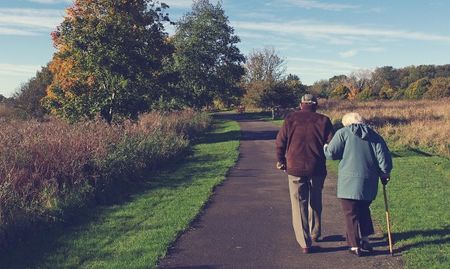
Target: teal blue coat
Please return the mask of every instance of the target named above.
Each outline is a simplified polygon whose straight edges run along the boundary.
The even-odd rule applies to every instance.
[[[390,173],[392,169],[392,159],[388,148],[383,138],[365,124],[353,124],[337,131],[335,135],[327,146],[324,147],[324,152],[327,159],[340,160],[339,167],[337,187],[337,194],[338,198],[361,200],[374,200],[377,194],[379,176],[382,174]]]

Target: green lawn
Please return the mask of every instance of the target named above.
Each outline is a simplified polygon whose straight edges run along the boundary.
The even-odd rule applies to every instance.
[[[223,181],[229,168],[234,165],[238,157],[239,135],[237,122],[227,121],[216,121],[216,129],[199,140],[193,148],[193,153],[185,160],[154,176],[140,186],[141,190],[119,204],[99,207],[87,211],[66,227],[54,227],[48,231],[34,236],[32,242],[0,256],[0,268],[151,268],[156,267],[158,259],[164,256],[168,247],[182,231],[186,229],[208,200],[215,186]]]
[[[450,268],[450,212],[449,208],[450,198],[450,160],[442,157],[428,155],[416,150],[399,150],[394,152],[394,169],[391,175],[393,180],[387,185],[388,198],[393,236],[395,243],[394,248],[397,253],[401,253],[405,262],[405,269],[433,269]],[[374,218],[384,232],[386,232],[385,212],[382,189],[380,184],[379,193],[372,207]],[[336,172],[337,168],[337,162],[329,162],[329,169]]]

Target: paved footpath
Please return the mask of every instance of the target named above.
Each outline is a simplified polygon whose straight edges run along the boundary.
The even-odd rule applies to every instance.
[[[371,256],[359,258],[348,253],[345,240],[344,222],[339,203],[335,195],[335,178],[328,177],[325,184],[323,196],[323,239],[314,245],[320,247],[319,252],[303,255],[296,241],[291,222],[290,204],[287,177],[284,173],[275,169],[274,139],[279,128],[271,123],[254,120],[239,120],[242,133],[240,148],[240,159],[234,168],[229,173],[227,180],[217,188],[210,202],[201,215],[193,224],[191,228],[181,236],[170,250],[168,256],[160,262],[160,268],[194,268],[205,269],[228,268],[295,268],[314,269],[324,268],[341,269],[401,268],[401,258],[388,256],[386,244],[382,236],[375,235],[375,251]]]

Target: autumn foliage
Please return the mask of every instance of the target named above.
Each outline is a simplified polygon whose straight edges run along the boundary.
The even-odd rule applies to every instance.
[[[163,68],[163,61],[173,51],[170,45],[166,40],[168,35],[164,31],[163,23],[168,21],[168,16],[162,12],[167,6],[163,4],[159,5],[156,1],[142,0],[123,0],[119,1],[103,0],[94,1],[90,0],[76,0],[71,7],[66,10],[67,14],[59,27],[51,34],[54,46],[57,50],[49,66],[54,78],[47,90],[47,96],[44,100],[44,104],[52,113],[73,121],[83,118],[91,118],[100,113],[104,119],[110,122],[115,115],[136,118],[138,113],[148,110],[153,100],[157,99],[165,83]]]

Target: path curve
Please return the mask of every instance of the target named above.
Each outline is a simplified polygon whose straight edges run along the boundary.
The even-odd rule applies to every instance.
[[[329,176],[326,180],[323,195],[323,241],[313,244],[320,247],[319,252],[306,255],[301,253],[300,248],[296,241],[291,224],[290,204],[287,178],[284,173],[275,169],[274,139],[279,128],[272,123],[255,120],[238,119],[241,129],[240,159],[230,171],[226,181],[218,187],[204,211],[188,231],[183,234],[169,251],[167,257],[162,260],[159,267],[167,269],[174,268],[185,269],[190,268],[207,269],[230,268],[289,268],[320,269],[324,268],[341,269],[401,268],[401,257],[389,257],[383,236],[376,236],[375,251],[373,256],[359,258],[348,253],[343,235],[345,235],[344,222],[339,203],[335,195],[335,179]]]

